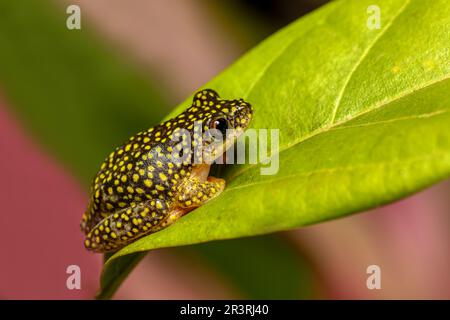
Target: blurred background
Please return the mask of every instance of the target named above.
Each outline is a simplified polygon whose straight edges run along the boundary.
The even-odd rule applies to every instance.
[[[0,299],[91,299],[96,294],[103,256],[84,251],[79,222],[88,200],[89,183],[104,158],[112,149],[134,133],[158,123],[174,106],[270,34],[326,2],[317,0],[208,0],[89,0],[67,1],[34,0],[22,1],[0,0],[0,227]],[[124,299],[226,299],[230,298],[279,299],[331,298],[335,299],[450,298],[450,221],[449,180],[411,197],[379,209],[310,227],[272,235],[151,251],[124,282],[114,298]],[[66,7],[75,3],[81,7],[81,30],[67,30],[66,25]],[[381,290],[368,290],[366,268],[374,263],[382,268]],[[82,290],[68,290],[66,268],[73,264],[81,266]]]

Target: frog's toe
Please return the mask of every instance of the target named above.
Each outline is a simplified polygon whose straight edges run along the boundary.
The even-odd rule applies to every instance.
[[[183,192],[178,199],[180,206],[185,208],[194,207],[198,207],[204,204],[218,195],[224,190],[225,186],[225,180],[218,178],[213,177],[209,176],[206,181],[201,181],[198,179],[193,179],[189,184],[188,188],[185,188]]]
[[[210,191],[214,191],[216,192],[211,192],[209,193],[213,196],[216,196],[221,193],[224,189],[226,184],[226,181],[223,179],[210,176],[207,179],[208,184],[207,187]],[[214,190],[211,190],[211,188],[214,188]]]

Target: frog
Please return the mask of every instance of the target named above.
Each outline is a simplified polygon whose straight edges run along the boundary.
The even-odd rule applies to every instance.
[[[227,149],[233,146],[238,137],[248,128],[253,116],[253,106],[242,98],[229,100],[223,99],[212,89],[203,89],[194,94],[191,105],[183,112],[172,118],[146,130],[141,131],[131,137],[107,156],[93,180],[89,202],[81,220],[81,229],[85,236],[84,245],[87,250],[99,253],[114,252],[145,236],[159,231],[173,224],[184,215],[214,199],[222,193],[226,185],[225,180],[210,175],[211,165],[225,155]],[[205,139],[199,139],[203,131]],[[191,154],[191,157],[183,157],[184,154]],[[207,134],[213,130],[216,135]],[[217,134],[222,135],[221,139],[217,138]]]

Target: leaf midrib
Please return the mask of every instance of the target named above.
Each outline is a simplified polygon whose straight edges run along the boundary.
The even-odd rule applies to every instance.
[[[364,163],[350,166],[346,166],[329,168],[324,168],[308,171],[301,173],[295,173],[272,179],[264,180],[236,186],[231,188],[225,189],[223,193],[235,190],[249,187],[253,187],[257,185],[262,185],[268,183],[274,183],[285,180],[302,178],[311,176],[317,174],[331,174],[336,172],[349,171],[354,171],[363,169],[380,167],[385,166],[395,166],[397,163],[403,166],[407,163],[423,162],[427,160],[436,159],[436,156],[448,156],[448,153],[443,151],[435,151],[437,152],[429,153],[424,156],[412,157],[405,159],[398,159],[390,161],[374,162]]]

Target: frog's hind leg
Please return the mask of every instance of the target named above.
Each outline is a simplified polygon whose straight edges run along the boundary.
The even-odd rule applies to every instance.
[[[141,203],[128,208],[125,208],[110,215],[102,220],[86,234],[85,247],[89,250],[97,252],[105,252],[117,250],[143,236],[161,230],[161,226],[169,215],[173,215],[169,211],[169,205],[163,200],[156,199]]]
[[[225,180],[208,176],[207,180],[203,181],[202,178],[195,177],[190,179],[188,183],[180,187],[179,191],[180,195],[178,198],[177,204],[173,206],[173,209],[162,219],[160,223],[153,228],[152,232],[158,231],[167,227],[189,212],[212,199],[221,193],[225,186]]]
[[[170,205],[165,201],[157,199],[138,204],[128,208],[125,208],[110,215],[99,222],[86,234],[85,247],[89,250],[97,252],[106,252],[118,250],[123,247],[141,237],[158,231],[170,225],[182,216],[197,207],[202,205],[215,197],[221,193],[225,186],[225,180],[212,177],[208,177],[204,182],[197,177],[194,177],[181,186],[179,190],[179,196],[175,205]]]
[[[194,208],[202,205],[219,195],[223,191],[225,187],[225,180],[218,178],[213,177],[209,176],[206,181],[202,181],[201,179],[195,178],[192,179],[182,187],[179,193],[178,202],[179,206],[183,208],[190,208],[191,210]]]

